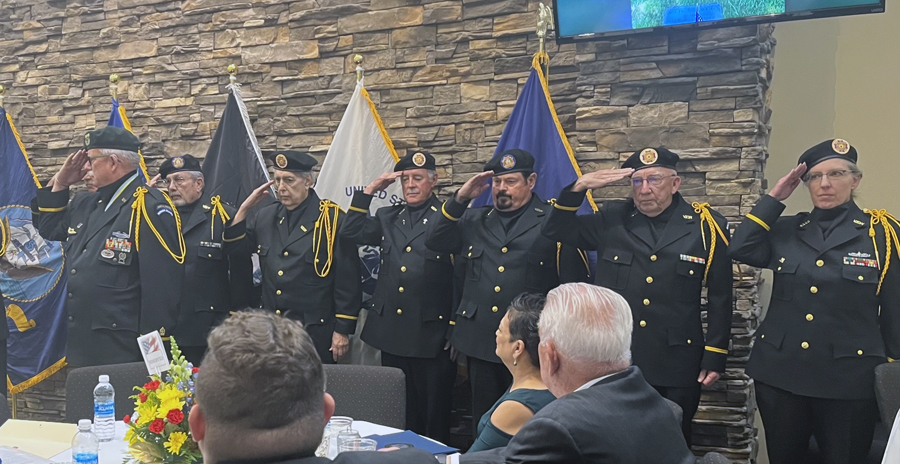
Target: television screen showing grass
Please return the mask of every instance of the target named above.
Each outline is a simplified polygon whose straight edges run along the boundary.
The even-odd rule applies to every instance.
[[[884,11],[884,0],[743,0],[695,1],[687,0],[554,0],[554,11],[559,41],[569,41],[574,39],[615,36],[634,31],[644,32],[666,27],[693,26],[725,26],[739,24],[781,21],[795,19],[879,12]]]

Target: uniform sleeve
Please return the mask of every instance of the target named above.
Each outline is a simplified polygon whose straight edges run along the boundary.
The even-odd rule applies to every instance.
[[[223,250],[228,259],[229,273],[229,286],[231,310],[243,309],[249,306],[252,287],[252,279],[251,242],[246,229],[246,221],[242,221],[240,224],[234,225],[227,223],[223,233]],[[229,211],[230,216],[234,217],[234,211]]]
[[[338,273],[334,276],[334,297],[336,322],[335,331],[342,334],[349,335],[355,332],[358,316],[362,304],[361,273],[361,264],[356,244],[339,238],[334,242],[333,271]],[[347,217],[343,214],[339,214],[339,221]]]
[[[37,195],[31,205],[32,210],[38,212],[32,216],[33,224],[43,239],[54,241],[67,241],[70,221],[69,204],[69,190],[67,189],[57,192],[52,192],[52,187],[46,187],[38,190]]]
[[[707,324],[706,345],[700,368],[721,373],[725,371],[729,343],[731,336],[731,328],[733,309],[733,279],[732,262],[728,255],[728,247],[721,238],[717,236],[716,247],[707,279]],[[726,237],[729,233],[726,220],[717,214],[715,218]]]
[[[382,230],[379,220],[375,217],[369,217],[369,209],[373,196],[360,191],[355,191],[352,201],[347,213],[344,224],[341,226],[340,237],[345,240],[356,244],[365,245],[374,245],[376,246],[381,244]]]
[[[158,191],[152,190],[145,194],[145,204],[150,222],[143,220],[140,224],[139,234],[134,247],[138,247],[141,284],[142,289],[147,290],[141,292],[141,308],[140,331],[145,334],[163,328],[170,334],[178,319],[179,298],[182,292],[183,272],[183,264],[179,263],[172,255],[180,255],[181,236],[177,228],[174,215],[166,212],[170,207]]]
[[[585,250],[596,250],[600,242],[599,234],[602,224],[602,211],[591,215],[576,215],[585,197],[585,192],[575,192],[571,190],[573,183],[562,190],[550,213],[545,219],[542,225],[542,234],[552,240]]]
[[[734,260],[753,266],[762,268],[767,266],[770,261],[772,249],[770,241],[769,232],[785,208],[784,204],[769,195],[764,195],[737,228],[729,248],[729,256]]]
[[[434,216],[435,220],[431,221],[427,229],[425,246],[430,249],[437,251],[457,254],[462,246],[462,232],[465,221],[463,217],[469,202],[461,203],[457,202],[454,194],[451,198],[444,202],[440,210],[441,215],[435,214]]]

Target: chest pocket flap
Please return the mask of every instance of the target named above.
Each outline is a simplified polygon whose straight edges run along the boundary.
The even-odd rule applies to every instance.
[[[606,261],[613,264],[618,264],[629,265],[632,263],[633,253],[621,250],[610,249],[606,249],[603,253],[602,258]]]
[[[880,276],[878,268],[868,267],[844,264],[842,267],[842,277],[845,279],[862,284],[877,284]]]
[[[201,244],[198,248],[198,257],[207,259],[220,260],[224,257],[223,252],[221,247],[215,247]]]

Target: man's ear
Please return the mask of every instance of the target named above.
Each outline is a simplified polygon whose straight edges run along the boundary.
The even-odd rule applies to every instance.
[[[323,401],[324,405],[324,423],[328,423],[328,422],[334,413],[335,407],[335,401],[333,397],[328,393],[324,393]]]
[[[193,438],[197,443],[203,440],[205,436],[205,416],[201,408],[198,404],[194,404],[191,408],[190,413],[188,418],[189,426]]]
[[[526,180],[528,185],[529,189],[533,189],[535,187],[537,178],[537,174],[535,173],[531,173]]]

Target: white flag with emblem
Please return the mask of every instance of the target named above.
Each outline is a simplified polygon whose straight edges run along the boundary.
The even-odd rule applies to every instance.
[[[399,158],[373,103],[361,80],[357,84],[346,110],[334,135],[333,141],[324,160],[315,188],[320,198],[328,199],[338,204],[344,211],[348,209],[355,190],[361,190],[383,173],[392,171]],[[382,206],[396,204],[402,200],[402,193],[399,182],[395,182],[384,191],[377,194],[372,203],[371,212]]]

